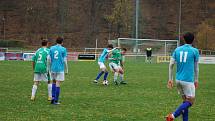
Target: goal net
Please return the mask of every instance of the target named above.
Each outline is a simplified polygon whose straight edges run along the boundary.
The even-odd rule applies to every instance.
[[[109,40],[109,43],[113,44],[115,46],[123,47],[127,49],[126,59],[129,60],[127,59],[132,60],[130,59],[135,60],[146,61],[146,50],[147,48],[151,48],[152,50],[152,61],[155,62],[168,62],[172,52],[176,48],[178,44],[178,40],[169,40],[151,39],[144,39],[126,38],[119,38],[115,40]]]

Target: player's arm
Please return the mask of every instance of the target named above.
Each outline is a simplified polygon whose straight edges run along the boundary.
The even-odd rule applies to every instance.
[[[50,75],[51,65],[51,58],[49,54],[47,57],[47,71]]]
[[[120,48],[118,47],[116,47],[110,50],[107,50],[108,54],[109,53],[115,50],[116,49]]]
[[[65,51],[64,55],[65,53],[64,58],[64,63],[65,73],[67,74],[68,73],[68,69],[67,56],[67,50],[65,50]]]
[[[175,63],[175,59],[173,58],[170,59],[169,68],[169,78],[167,86],[170,90],[173,86],[173,68]]]
[[[195,62],[194,68],[195,78],[194,76],[195,81],[194,85],[195,83],[195,88],[198,88],[198,84],[199,72],[199,62]]]
[[[35,65],[35,54],[32,58],[32,67],[34,71]]]
[[[68,67],[67,58],[65,56],[64,60],[65,72],[67,75],[68,71]]]
[[[34,71],[35,66],[35,62],[33,61],[32,60],[32,65]]]

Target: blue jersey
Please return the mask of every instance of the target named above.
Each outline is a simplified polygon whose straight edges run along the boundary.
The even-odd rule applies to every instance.
[[[67,52],[66,48],[62,47],[62,46],[58,44],[56,45],[51,47],[50,50],[51,66],[51,72],[64,72],[64,58],[65,60],[67,56]]]
[[[106,48],[105,48],[100,56],[98,60],[98,62],[100,62],[104,63],[108,54],[108,51],[110,51]]]
[[[175,49],[174,53],[173,51],[173,56],[172,56],[175,60],[177,64],[176,79],[177,80],[189,82],[194,82],[194,68],[195,62],[198,62],[199,58],[199,53],[198,49],[197,49],[193,47],[189,44],[185,44],[185,45],[179,47]]]

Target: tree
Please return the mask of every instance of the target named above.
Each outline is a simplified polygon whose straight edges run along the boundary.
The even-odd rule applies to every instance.
[[[214,34],[215,36],[215,30],[214,28],[215,24],[215,20],[209,19],[211,20],[207,20],[203,22],[198,26],[197,39],[197,44],[198,48],[208,50],[214,50],[215,46],[215,39]]]
[[[105,15],[104,17],[108,24],[109,25],[110,25],[111,33],[113,28],[114,30],[114,31],[117,35],[117,37],[120,37],[121,33],[131,33],[132,20],[133,12],[133,8],[132,1],[130,0],[115,0],[114,5],[114,7],[112,11],[111,15]]]

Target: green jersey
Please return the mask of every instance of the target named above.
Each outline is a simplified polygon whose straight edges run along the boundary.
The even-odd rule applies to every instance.
[[[119,65],[122,58],[121,53],[119,49],[116,49],[112,51],[112,55],[110,61],[118,65]]]
[[[39,48],[35,53],[35,54],[32,59],[35,65],[34,66],[34,72],[37,73],[47,73],[47,60],[49,53],[49,49],[47,48]]]

